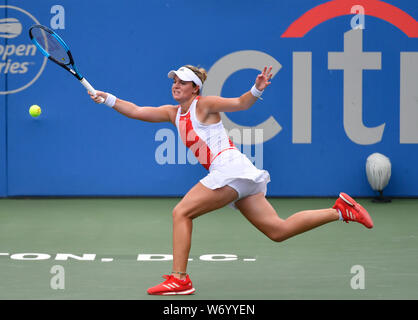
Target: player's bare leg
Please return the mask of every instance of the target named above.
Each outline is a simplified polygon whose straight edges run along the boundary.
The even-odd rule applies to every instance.
[[[265,197],[263,193],[258,193],[258,194],[247,197],[236,202],[235,205],[241,212],[251,223],[272,240],[280,242],[296,235],[307,231],[333,221],[339,220],[339,215],[337,210],[332,208],[313,210],[307,210],[296,213],[284,220],[279,217],[274,209]]]
[[[238,194],[234,189],[228,186],[214,190],[207,188],[199,183],[192,188],[178,204],[173,211],[173,274],[163,276],[166,280],[162,283],[148,289],[147,292],[153,295],[169,295],[178,294],[183,295],[192,294],[196,291],[191,281],[186,272],[188,259],[191,246],[192,228],[192,220],[197,217],[206,213],[223,207],[237,198]]]
[[[198,183],[189,191],[173,210],[173,271],[180,272],[186,272],[189,253],[191,247],[192,225],[192,220],[201,215],[223,207],[237,198],[238,196],[237,192],[232,188],[228,186],[218,189],[212,190],[199,183]],[[176,277],[183,278],[184,275],[175,274]]]

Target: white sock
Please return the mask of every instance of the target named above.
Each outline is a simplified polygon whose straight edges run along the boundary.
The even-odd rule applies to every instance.
[[[338,209],[337,210],[339,214],[339,220],[341,220],[342,222],[343,219],[341,211]]]

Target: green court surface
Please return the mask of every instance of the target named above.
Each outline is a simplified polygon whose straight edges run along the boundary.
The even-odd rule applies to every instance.
[[[330,299],[418,299],[418,199],[394,199],[392,203],[384,204],[373,203],[370,199],[357,199],[368,209],[376,226],[370,230],[356,223],[333,222],[280,243],[274,243],[252,226],[239,212],[227,207],[194,220],[191,260],[188,269],[197,292],[190,296],[167,297],[147,296],[146,289],[164,280],[160,276],[171,271],[171,257],[171,212],[179,198],[126,198],[118,199],[0,199],[0,299],[118,299],[139,300],[151,299],[222,300]],[[319,198],[280,199],[269,199],[283,219],[300,210],[325,208],[333,205],[335,199]],[[58,273],[51,273],[52,266],[63,266]],[[51,287],[51,282],[64,285],[63,289]]]

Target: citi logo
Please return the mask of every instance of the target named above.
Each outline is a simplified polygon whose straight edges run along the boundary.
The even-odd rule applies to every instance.
[[[364,99],[377,94],[376,90],[383,90],[377,86],[366,86],[364,79],[374,72],[373,77],[378,72],[399,68],[399,73],[394,80],[393,72],[387,80],[395,84],[383,94],[396,94],[394,88],[399,87],[399,97],[397,101],[399,111],[399,144],[418,144],[418,99],[416,87],[418,80],[418,51],[401,51],[401,41],[397,41],[400,49],[397,61],[387,59],[388,53],[375,50],[365,50],[365,43],[371,39],[372,35],[380,32],[380,24],[386,28],[386,22],[400,30],[401,34],[414,41],[418,36],[418,22],[406,12],[381,0],[333,0],[321,4],[309,10],[292,22],[276,41],[280,41],[280,54],[283,60],[287,59],[286,66],[269,54],[258,50],[247,50],[237,51],[220,58],[210,69],[203,90],[203,95],[221,95],[222,89],[228,78],[237,71],[248,69],[262,70],[266,64],[273,66],[273,77],[276,77],[283,67],[291,71],[291,78],[285,80],[290,82],[292,91],[291,102],[279,101],[280,109],[291,104],[291,124],[283,125],[272,115],[262,122],[252,126],[245,126],[235,122],[223,113],[222,119],[226,129],[250,130],[254,132],[255,139],[239,140],[234,139],[234,144],[261,144],[273,138],[286,129],[291,130],[291,139],[293,144],[312,144],[313,116],[312,98],[315,94],[314,75],[319,73],[328,80],[341,74],[342,78],[341,83],[336,81],[332,82],[332,90],[343,93],[340,105],[326,105],[327,108],[343,108],[343,126],[346,136],[356,145],[372,145],[381,142],[387,124],[383,121],[378,124],[369,125],[363,118],[368,105]],[[367,22],[360,24],[360,28],[355,28],[348,22],[341,31],[344,39],[326,38],[319,39],[312,31],[316,28],[327,28],[321,24],[333,19],[354,14],[359,20],[373,19],[373,29],[368,29]],[[343,50],[329,50],[326,55],[326,61],[321,60],[323,55],[319,58],[319,51],[335,46],[336,41],[343,45]],[[315,48],[311,50],[283,52],[294,43]],[[255,135],[256,129],[262,129],[263,135]],[[393,53],[393,46],[389,51]],[[296,42],[299,37],[300,42]]]

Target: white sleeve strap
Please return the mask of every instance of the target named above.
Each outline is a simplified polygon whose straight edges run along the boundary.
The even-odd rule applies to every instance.
[[[263,91],[258,90],[254,84],[253,87],[251,89],[251,93],[254,97],[258,98],[262,99],[260,98],[263,92]]]
[[[116,102],[116,97],[113,95],[109,93],[107,93],[107,95],[106,99],[104,103],[105,105],[111,108],[113,108]]]

